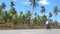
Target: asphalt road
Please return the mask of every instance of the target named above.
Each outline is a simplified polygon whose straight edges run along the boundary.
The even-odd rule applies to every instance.
[[[60,34],[60,29],[53,29],[49,30],[45,29],[24,29],[20,30],[0,30],[0,34]]]

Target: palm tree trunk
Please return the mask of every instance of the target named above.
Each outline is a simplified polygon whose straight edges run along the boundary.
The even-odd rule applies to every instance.
[[[34,7],[32,13],[33,16],[34,11]]]
[[[55,22],[57,19],[57,15],[55,15]]]

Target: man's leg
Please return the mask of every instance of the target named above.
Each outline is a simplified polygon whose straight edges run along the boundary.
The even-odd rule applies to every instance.
[[[46,24],[46,29],[48,29],[48,24]]]

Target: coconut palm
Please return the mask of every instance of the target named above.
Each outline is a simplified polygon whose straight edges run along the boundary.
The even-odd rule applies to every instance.
[[[20,15],[23,15],[23,11],[20,11]]]
[[[22,23],[23,19],[22,20],[23,14],[22,10],[21,12],[20,10],[19,19],[19,23]]]
[[[41,10],[42,15],[44,13],[45,16],[45,10],[46,10],[44,6],[43,7],[42,5]]]
[[[41,25],[41,19],[39,18],[42,18],[38,15],[37,14],[38,21],[38,25]]]
[[[17,13],[14,7],[15,5],[13,1],[10,3],[11,5],[10,13],[15,14]]]
[[[45,14],[46,10],[44,6],[43,7],[42,5],[41,10],[40,12],[44,15],[42,17],[43,21],[42,19],[43,22],[42,22],[44,26],[44,24],[47,18]]]
[[[27,18],[28,24],[29,26],[30,24],[31,14],[30,10],[28,10],[27,14],[28,20]]]
[[[37,19],[38,21],[37,17],[38,19],[36,11],[34,15],[35,15],[35,16],[33,20],[33,22],[36,26],[37,23]]]
[[[14,5],[15,6],[14,2],[12,0],[11,3],[11,7],[12,9]]]
[[[4,14],[3,10],[3,8],[4,10],[6,6],[4,2],[0,5],[0,15],[3,19],[3,12]]]
[[[2,15],[3,15],[3,11],[1,9],[0,11],[0,24],[4,22],[4,19]]]
[[[35,15],[36,18],[37,14],[36,11],[34,15]]]
[[[1,4],[1,8],[4,9],[5,9],[6,6],[4,2]]]
[[[55,20],[56,22],[56,18],[57,16],[59,11],[57,6],[55,6],[53,12],[55,15]]]
[[[14,7],[15,5],[13,1],[10,3],[11,5],[10,4],[11,8],[9,12],[11,17],[12,17],[12,20],[11,21],[13,24],[15,26],[18,24],[18,16],[17,12]],[[14,28],[15,28],[15,27],[14,27]]]
[[[35,9],[37,5],[38,7],[38,3],[36,3],[40,0],[29,0],[31,7],[32,5],[33,11],[34,13],[34,7]]]
[[[23,26],[25,23],[25,15],[23,15],[22,20]]]
[[[3,12],[3,8],[4,10],[6,6],[4,2],[0,5],[0,14],[4,13]]]
[[[55,28],[58,28],[58,21],[54,21],[54,24]]]
[[[1,20],[3,20],[2,23],[4,22],[5,24],[4,20],[5,22],[4,17],[4,15],[3,17],[4,13],[3,8],[4,10],[6,6],[4,2],[0,5],[0,17],[2,17]]]
[[[50,19],[52,17],[52,13],[50,11],[49,16]]]

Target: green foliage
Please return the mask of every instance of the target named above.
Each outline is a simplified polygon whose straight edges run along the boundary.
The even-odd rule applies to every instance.
[[[45,9],[46,10],[44,6],[41,7],[41,12],[44,13],[45,13]]]
[[[0,27],[3,28],[14,28],[12,29],[17,28],[36,28],[34,27],[38,28],[37,27],[45,28],[45,23],[47,19],[49,19],[51,25],[58,27],[58,22],[56,21],[53,22],[53,20],[48,18],[47,17],[49,17],[44,14],[46,11],[45,7],[43,5],[41,8],[42,15],[43,14],[45,15],[41,16],[39,14],[38,15],[36,11],[34,15],[34,16],[32,14],[30,10],[27,10],[25,14],[23,14],[23,11],[20,11],[20,14],[18,14],[14,7],[15,6],[14,2],[11,2],[11,6],[10,4],[11,8],[9,11],[4,11],[1,9],[5,9],[6,6],[5,3],[2,3],[0,6]],[[38,5],[37,2],[39,1],[35,0],[30,0],[31,4],[34,10],[34,8]],[[55,7],[53,12],[56,14],[58,14],[57,11],[58,13],[58,9],[59,8]],[[50,12],[49,15],[50,18],[53,16],[52,12]],[[34,18],[31,17],[33,16]],[[3,25],[2,26],[2,24],[3,24]]]

